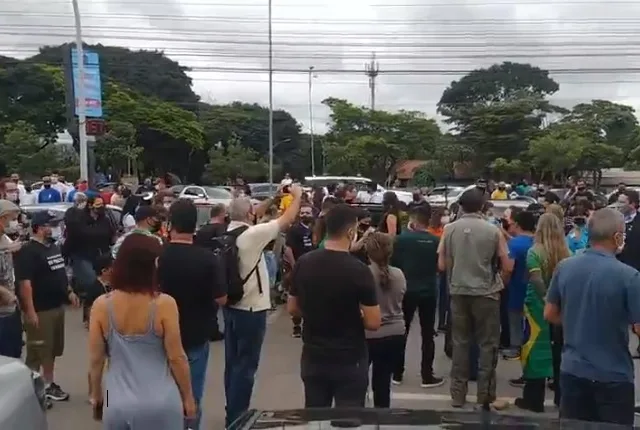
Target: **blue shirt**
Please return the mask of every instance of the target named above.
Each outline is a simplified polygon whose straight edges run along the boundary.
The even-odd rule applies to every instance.
[[[580,250],[587,248],[589,239],[588,230],[586,226],[575,226],[569,233],[566,238],[566,242],[567,246],[572,253],[573,254]],[[579,231],[578,235],[575,230]]]
[[[640,323],[640,272],[617,260],[614,255],[600,250],[589,248],[582,253],[562,261],[558,266],[550,284],[547,301],[560,307],[564,337],[561,365],[561,371],[577,377],[602,382],[634,382],[634,368],[629,349],[629,328],[631,324]]]
[[[523,311],[525,295],[528,283],[527,256],[528,250],[533,246],[534,238],[528,235],[520,235],[514,237],[508,241],[509,258],[514,261],[514,268],[507,287],[508,299],[508,309],[519,312]]]
[[[58,203],[62,201],[62,197],[60,193],[53,188],[42,188],[38,194],[38,203]]]

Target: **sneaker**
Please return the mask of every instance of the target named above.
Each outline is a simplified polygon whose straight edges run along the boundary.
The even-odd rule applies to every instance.
[[[302,332],[302,330],[300,326],[294,326],[293,330],[292,337],[297,338],[301,338]]]
[[[45,390],[45,394],[48,399],[55,401],[65,401],[69,400],[69,394],[63,391],[60,386],[55,383],[51,383]]]
[[[391,380],[391,383],[394,385],[401,385],[403,381],[403,377],[399,376],[400,377],[393,376]]]
[[[640,415],[640,406],[636,406],[635,405],[634,410],[635,415]]]
[[[518,351],[505,351],[503,354],[503,359],[509,361],[519,361],[520,359],[520,355]]]
[[[432,375],[432,376],[425,378],[423,378],[421,385],[422,388],[433,388],[441,386],[445,383],[444,378],[442,378],[436,377]]]
[[[525,382],[523,378],[521,377],[516,379],[511,379],[509,380],[509,384],[514,387],[523,387],[525,384]]]

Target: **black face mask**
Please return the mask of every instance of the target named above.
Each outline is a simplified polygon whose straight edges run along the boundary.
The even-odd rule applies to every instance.
[[[582,186],[581,186],[577,188],[577,191],[581,192],[585,191],[586,187]]]
[[[578,226],[584,226],[586,223],[586,218],[584,217],[574,217],[573,220],[574,224]]]
[[[51,184],[45,184],[42,186],[46,189],[50,189],[51,188]]]
[[[300,219],[302,223],[302,224],[309,225],[313,222],[313,217],[311,216],[303,216],[305,217],[301,217]]]

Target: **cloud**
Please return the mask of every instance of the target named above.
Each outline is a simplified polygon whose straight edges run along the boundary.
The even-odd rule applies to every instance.
[[[302,2],[291,0],[273,0],[274,69],[297,70],[293,73],[276,73],[274,79],[274,107],[289,110],[307,129],[309,122],[308,67],[314,66],[312,97],[315,131],[325,130],[329,111],[319,103],[328,96],[344,98],[358,104],[369,105],[370,93],[364,67],[372,52],[376,52],[380,70],[376,83],[376,104],[378,108],[420,110],[435,116],[436,104],[446,85],[463,75],[450,72],[470,70],[506,60],[531,63],[540,67],[565,73],[551,73],[562,87],[553,100],[566,107],[595,98],[608,99],[640,107],[640,99],[633,97],[640,85],[631,70],[638,67],[638,53],[633,51],[633,44],[640,42],[635,30],[640,20],[630,19],[640,11],[640,6],[627,1],[595,2],[591,0],[488,0],[484,1],[436,0],[313,0]],[[193,68],[194,90],[207,101],[223,103],[238,100],[266,104],[268,100],[267,0],[186,0],[181,2],[170,0],[81,0],[85,41],[141,49],[164,49],[171,58]],[[39,45],[61,43],[73,38],[73,13],[69,1],[5,0],[0,6],[1,54],[22,57],[35,53]],[[584,73],[585,69],[606,68],[610,73]]]

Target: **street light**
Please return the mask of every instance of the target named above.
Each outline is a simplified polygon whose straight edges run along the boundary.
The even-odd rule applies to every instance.
[[[268,63],[269,71],[269,114],[269,183],[273,185],[273,155],[274,145],[273,138],[274,140],[273,117],[273,49],[272,26],[272,0],[268,0],[268,33],[269,59]],[[270,186],[270,192],[272,196],[274,191]]]
[[[76,96],[78,100],[77,103],[78,127],[80,162],[80,177],[85,180],[89,180],[88,149],[86,126],[86,111],[85,86],[84,53],[82,40],[81,19],[77,0],[72,0],[72,6],[74,11],[75,25],[76,41],[78,76],[79,80],[76,84],[77,92]]]

